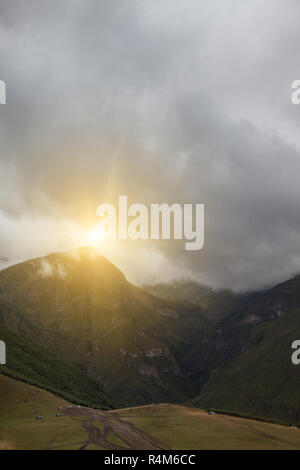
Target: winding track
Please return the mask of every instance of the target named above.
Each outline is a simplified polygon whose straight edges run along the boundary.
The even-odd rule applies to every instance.
[[[69,409],[65,408],[61,413],[72,418],[79,417],[77,416],[89,418],[80,425],[87,431],[88,437],[86,441],[80,442],[75,442],[65,445],[54,446],[56,439],[65,433],[58,434],[50,441],[48,449],[55,449],[78,446],[78,449],[85,450],[89,445],[93,445],[101,449],[112,450],[158,450],[167,449],[167,446],[141,431],[131,424],[119,418],[118,414],[111,412],[101,412],[101,414],[96,410],[88,408],[73,408]],[[116,444],[107,440],[112,437],[117,437],[121,444]],[[96,426],[97,422],[103,424],[103,432]]]

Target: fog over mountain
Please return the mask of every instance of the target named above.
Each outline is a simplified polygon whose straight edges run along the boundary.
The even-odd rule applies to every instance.
[[[142,283],[186,277],[217,287],[228,287],[238,290],[257,288],[283,280],[300,271],[299,205],[300,195],[300,108],[291,103],[291,82],[299,77],[300,5],[297,0],[254,1],[246,3],[235,0],[199,0],[152,2],[128,1],[80,0],[0,0],[0,78],[7,84],[7,104],[0,106],[0,244],[1,266],[58,250],[65,250],[78,245],[80,232],[96,224],[96,207],[103,202],[116,203],[120,194],[128,195],[129,201],[147,204],[162,202],[206,203],[205,248],[199,252],[186,252],[182,241],[108,242],[99,250],[125,272],[130,281]]]

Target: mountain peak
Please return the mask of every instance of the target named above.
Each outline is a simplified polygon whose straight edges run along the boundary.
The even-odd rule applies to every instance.
[[[90,246],[83,246],[68,251],[63,254],[74,256],[76,258],[84,258],[95,259],[101,257],[100,253],[94,248]]]

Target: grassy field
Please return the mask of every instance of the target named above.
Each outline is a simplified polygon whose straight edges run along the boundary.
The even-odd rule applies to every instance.
[[[53,438],[59,433],[64,433],[63,441],[66,445],[69,438],[73,440],[77,434],[84,434],[83,430],[68,417],[55,417],[59,407],[65,407],[68,402],[48,392],[17,381],[0,374],[0,448],[5,449],[46,449]],[[36,415],[42,416],[43,420],[36,420]]]
[[[222,415],[210,415],[206,412],[197,409],[167,404],[145,406],[106,412],[73,406],[72,410],[68,410],[66,401],[48,392],[15,380],[0,374],[0,449],[46,449],[50,448],[67,449],[79,449],[83,447],[88,450],[121,448],[125,450],[135,448],[190,449],[300,449],[300,430],[283,426]],[[56,417],[59,407],[63,408],[62,417]],[[36,420],[36,415],[43,416],[42,420]],[[96,439],[93,443],[93,435]]]
[[[166,444],[172,449],[182,450],[195,449],[271,449],[300,449],[300,430],[288,427],[224,415],[210,415],[206,412],[198,409],[166,404],[162,404],[117,411],[121,418],[130,422],[140,429]]]

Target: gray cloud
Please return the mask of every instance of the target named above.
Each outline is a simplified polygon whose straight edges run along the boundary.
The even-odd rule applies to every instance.
[[[298,23],[300,4],[295,0],[252,1],[190,0],[183,2],[168,0],[161,2],[78,0],[0,0],[0,74],[7,84],[7,105],[0,108],[0,210],[0,254],[17,260],[67,246],[75,225],[95,222],[95,208],[103,201],[114,202],[118,194],[127,194],[133,202],[197,202],[206,204],[206,242],[204,250],[196,254],[185,252],[181,243],[164,242],[130,245],[130,252],[140,260],[140,269],[118,251],[119,260],[112,257],[133,280],[188,275],[203,282],[240,289],[252,288],[279,281],[300,270],[299,203],[300,142],[298,128],[300,112],[290,101],[290,87],[292,80],[299,78],[297,45],[300,38]],[[68,235],[63,237],[64,226]]]

